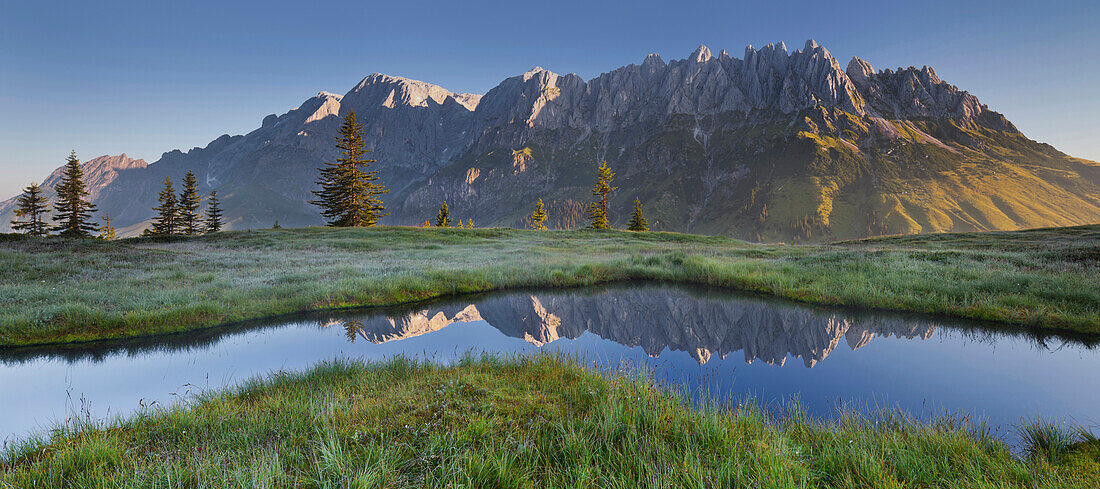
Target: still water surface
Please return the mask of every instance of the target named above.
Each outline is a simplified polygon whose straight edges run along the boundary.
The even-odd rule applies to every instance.
[[[704,288],[658,285],[628,285],[588,289],[507,292],[419,305],[413,308],[330,313],[159,338],[66,347],[0,350],[0,439],[10,441],[45,429],[79,412],[102,420],[131,413],[145,405],[173,404],[201,390],[223,387],[278,370],[299,370],[333,358],[380,360],[400,355],[446,363],[473,351],[512,356],[547,351],[562,352],[602,367],[645,368],[651,376],[698,399],[733,403],[751,396],[760,404],[779,405],[797,397],[813,417],[829,418],[841,405],[866,409],[899,408],[921,417],[947,412],[982,416],[1008,441],[1014,438],[1012,427],[1025,418],[1041,416],[1087,426],[1100,426],[1100,350],[1094,341],[992,329],[950,320],[813,307]]]

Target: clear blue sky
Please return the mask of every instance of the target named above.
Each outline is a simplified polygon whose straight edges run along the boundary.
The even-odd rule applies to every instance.
[[[75,2],[3,0],[0,4],[0,198],[11,196],[32,179],[41,181],[74,147],[82,159],[123,152],[153,162],[165,151],[202,146],[223,133],[240,134],[256,128],[265,114],[284,112],[320,90],[343,94],[368,73],[381,72],[429,81],[453,90],[483,93],[503,79],[538,65],[560,73],[576,72],[587,79],[658,51],[666,60],[686,57],[699,43],[740,56],[745,45],[784,41],[793,50],[812,37],[825,46],[844,64],[856,54],[878,68],[930,65],[946,80],[976,94],[982,102],[1007,115],[1025,134],[1076,156],[1100,160],[1100,4],[1097,0],[1029,2],[924,1],[814,2],[610,2],[560,0],[552,2],[459,2],[434,0],[374,2],[191,1]]]

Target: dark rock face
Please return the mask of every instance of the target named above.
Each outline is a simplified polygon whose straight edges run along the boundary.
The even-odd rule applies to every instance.
[[[746,362],[760,361],[783,366],[788,356],[801,359],[806,367],[813,367],[844,341],[852,350],[864,346],[877,336],[928,339],[937,327],[922,321],[908,321],[844,315],[803,307],[756,300],[698,296],[679,288],[648,288],[611,290],[594,294],[579,292],[559,292],[545,295],[513,294],[498,296],[465,306],[447,306],[416,311],[397,317],[377,317],[341,324],[359,337],[375,343],[404,339],[439,330],[455,323],[484,320],[505,334],[541,346],[561,338],[575,339],[587,332],[630,347],[641,346],[650,356],[656,356],[666,349],[687,352],[701,363],[739,351],[743,352]]]
[[[757,240],[809,241],[931,231],[1001,229],[1100,222],[1100,165],[1070,157],[1023,137],[1010,122],[968,93],[941,80],[931,67],[876,71],[869,63],[854,57],[845,68],[824,48],[812,40],[791,53],[783,43],[745,48],[743,60],[701,46],[685,59],[666,62],[657,54],[586,81],[574,74],[560,75],[538,68],[505,80],[484,95],[456,94],[432,84],[380,74],[369,75],[342,97],[322,92],[282,116],[267,115],[258,129],[244,136],[222,136],[204,148],[165,153],[158,162],[113,180],[97,198],[97,203],[117,217],[121,231],[137,232],[151,216],[157,190],[165,175],[176,179],[192,169],[200,176],[201,191],[220,190],[230,228],[268,227],[274,219],[290,226],[321,224],[317,210],[308,204],[319,164],[336,157],[333,141],[343,116],[353,109],[365,126],[366,139],[388,188],[389,224],[416,224],[431,216],[445,199],[456,216],[486,225],[523,226],[533,201],[541,197],[548,205],[551,227],[570,227],[578,221],[597,164],[606,159],[618,174],[620,190],[612,200],[612,224],[621,225],[635,196],[648,206],[654,229],[722,234]],[[1016,190],[1042,188],[1034,198],[1021,198]]]

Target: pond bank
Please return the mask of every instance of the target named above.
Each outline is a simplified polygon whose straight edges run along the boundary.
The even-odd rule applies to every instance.
[[[404,304],[445,296],[511,288],[580,286],[627,280],[656,280],[717,286],[816,304],[924,313],[1091,334],[1100,332],[1100,225],[1042,230],[897,237],[824,245],[752,244],[725,238],[666,233],[393,228],[349,229],[319,228],[239,231],[199,237],[162,239],[136,238],[112,242],[33,239],[10,235],[0,236],[0,295],[6,307],[0,310],[0,347],[115,339],[177,332],[272,316],[337,308]]]
[[[1100,484],[1100,446],[1081,442],[1020,460],[1001,442],[955,417],[920,422],[894,413],[868,417],[852,414],[830,422],[809,422],[795,406],[769,414],[754,406],[694,407],[685,398],[654,386],[650,381],[621,373],[601,376],[559,358],[543,355],[520,360],[468,359],[448,368],[400,359],[380,364],[330,362],[304,373],[280,373],[232,390],[200,394],[193,406],[148,411],[106,427],[87,426],[60,430],[47,440],[30,440],[12,448],[0,463],[0,485],[54,487],[64,485],[76,487],[245,485],[268,487],[443,487],[463,484],[478,487],[637,487],[646,485],[740,487],[929,487],[947,482],[968,487],[1094,487]]]

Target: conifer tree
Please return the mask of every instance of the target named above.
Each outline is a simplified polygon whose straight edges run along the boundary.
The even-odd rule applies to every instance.
[[[275,220],[273,224],[272,229],[280,229],[282,228],[278,221],[279,220]]]
[[[44,220],[48,211],[48,200],[42,193],[41,187],[36,183],[32,183],[25,188],[23,194],[17,199],[15,212],[16,218],[10,222],[12,229],[31,236],[47,236],[49,229]]]
[[[158,212],[153,220],[151,228],[146,230],[143,234],[155,236],[160,235],[172,235],[177,234],[179,222],[178,205],[172,183],[170,177],[166,177],[164,183],[164,187],[160,192],[158,198],[158,205],[152,209]]]
[[[207,234],[219,232],[222,227],[222,210],[217,195],[217,191],[213,190],[210,194],[208,207],[206,213],[205,223],[206,227],[205,231]]]
[[[345,227],[350,226],[373,226],[387,214],[379,195],[389,192],[379,180],[377,170],[370,170],[371,164],[377,160],[365,160],[364,155],[368,152],[364,147],[361,124],[357,122],[354,111],[349,111],[336,139],[336,144],[342,155],[335,163],[325,162],[317,182],[321,188],[312,192],[319,198],[309,202],[319,207],[329,226]]]
[[[458,226],[460,229],[464,229],[465,228],[465,224],[460,218],[458,221]]]
[[[89,193],[83,181],[83,172],[74,150],[68,158],[62,174],[61,180],[56,189],[58,201],[54,203],[55,211],[54,221],[58,223],[51,229],[59,232],[59,235],[67,237],[87,237],[98,228],[91,221],[91,215],[97,208],[86,200]]]
[[[436,227],[449,227],[452,220],[451,219],[447,202],[444,201],[440,210],[437,216],[436,223]]]
[[[101,239],[108,240],[114,240],[116,237],[116,231],[112,223],[112,219],[110,217],[108,212],[105,212],[101,219],[105,222],[99,229],[100,233],[98,236]]]
[[[597,180],[593,186],[592,195],[597,198],[594,202],[590,203],[587,210],[591,229],[610,229],[609,223],[608,198],[609,194],[618,188],[610,186],[614,178],[614,174],[608,167],[606,161],[603,161],[598,169]]]
[[[648,220],[643,215],[640,201],[636,196],[634,203],[634,211],[628,226],[629,231],[643,232],[649,230],[648,225]]]
[[[530,217],[531,221],[531,228],[537,230],[546,230],[545,222],[547,218],[547,214],[545,210],[541,197],[537,202],[535,208]]]
[[[423,222],[420,227],[425,228],[431,227],[430,226],[430,224],[428,220],[423,221]]]
[[[196,235],[201,233],[201,218],[199,212],[199,208],[201,204],[197,188],[197,181],[192,171],[189,170],[184,179],[183,188],[178,201],[178,229],[181,234],[190,235]]]
[[[467,220],[467,228],[469,229],[473,229],[474,227],[474,223],[472,219],[472,218]]]

